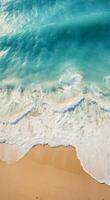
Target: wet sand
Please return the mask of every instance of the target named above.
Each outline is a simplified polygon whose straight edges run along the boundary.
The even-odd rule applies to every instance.
[[[0,161],[0,200],[59,200],[110,200],[110,186],[98,183],[82,170],[79,160],[76,157],[75,149],[71,147],[62,147],[52,148],[46,145],[40,145],[31,149],[27,154],[27,155],[20,160],[10,165],[9,165],[2,161]],[[4,155],[4,150],[1,146],[0,151]],[[16,152],[14,154],[13,160],[16,156]]]

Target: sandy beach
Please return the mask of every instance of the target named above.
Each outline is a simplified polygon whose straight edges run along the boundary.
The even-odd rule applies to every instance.
[[[62,147],[52,148],[46,145],[40,145],[35,147],[34,147],[20,160],[9,165],[2,161],[0,163],[0,200],[37,200],[35,199],[42,200],[110,200],[110,186],[98,183],[87,174],[83,170],[78,159],[77,160],[75,149],[71,147]],[[0,151],[0,152],[4,152],[3,144]],[[16,158],[16,153],[14,152],[13,160]],[[6,145],[5,148],[6,151]]]

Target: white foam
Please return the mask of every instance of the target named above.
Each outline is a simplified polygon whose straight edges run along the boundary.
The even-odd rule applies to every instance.
[[[13,77],[10,77],[3,79],[0,83],[1,86],[5,86],[12,85],[17,87],[19,84],[19,87],[21,83],[20,79]],[[3,54],[2,53],[2,55],[3,55]]]
[[[110,75],[104,77],[104,81],[106,85],[107,88],[110,89]]]
[[[4,50],[0,51],[0,57],[2,57],[7,54],[8,50]]]

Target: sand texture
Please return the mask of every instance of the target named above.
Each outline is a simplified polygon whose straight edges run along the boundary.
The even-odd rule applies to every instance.
[[[62,147],[52,148],[48,146],[44,145],[40,145],[33,148],[29,151],[25,157],[20,160],[9,165],[2,161],[0,163],[0,200],[37,200],[35,199],[42,200],[110,200],[110,186],[98,183],[82,170],[79,160],[77,160],[76,154],[74,148],[70,147]],[[6,144],[4,149],[2,144],[2,146],[0,149],[1,153],[4,154],[6,150]],[[16,160],[16,153],[14,150],[14,155],[11,160]]]

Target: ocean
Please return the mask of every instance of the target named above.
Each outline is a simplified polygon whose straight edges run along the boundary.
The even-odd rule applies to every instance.
[[[33,146],[39,144],[48,144],[51,146],[70,145],[75,147],[79,158],[84,169],[93,177],[100,182],[110,184],[110,92],[110,1],[108,0],[25,0],[1,0],[0,3],[0,106],[0,143],[12,144],[17,145],[21,148],[21,157]]]

